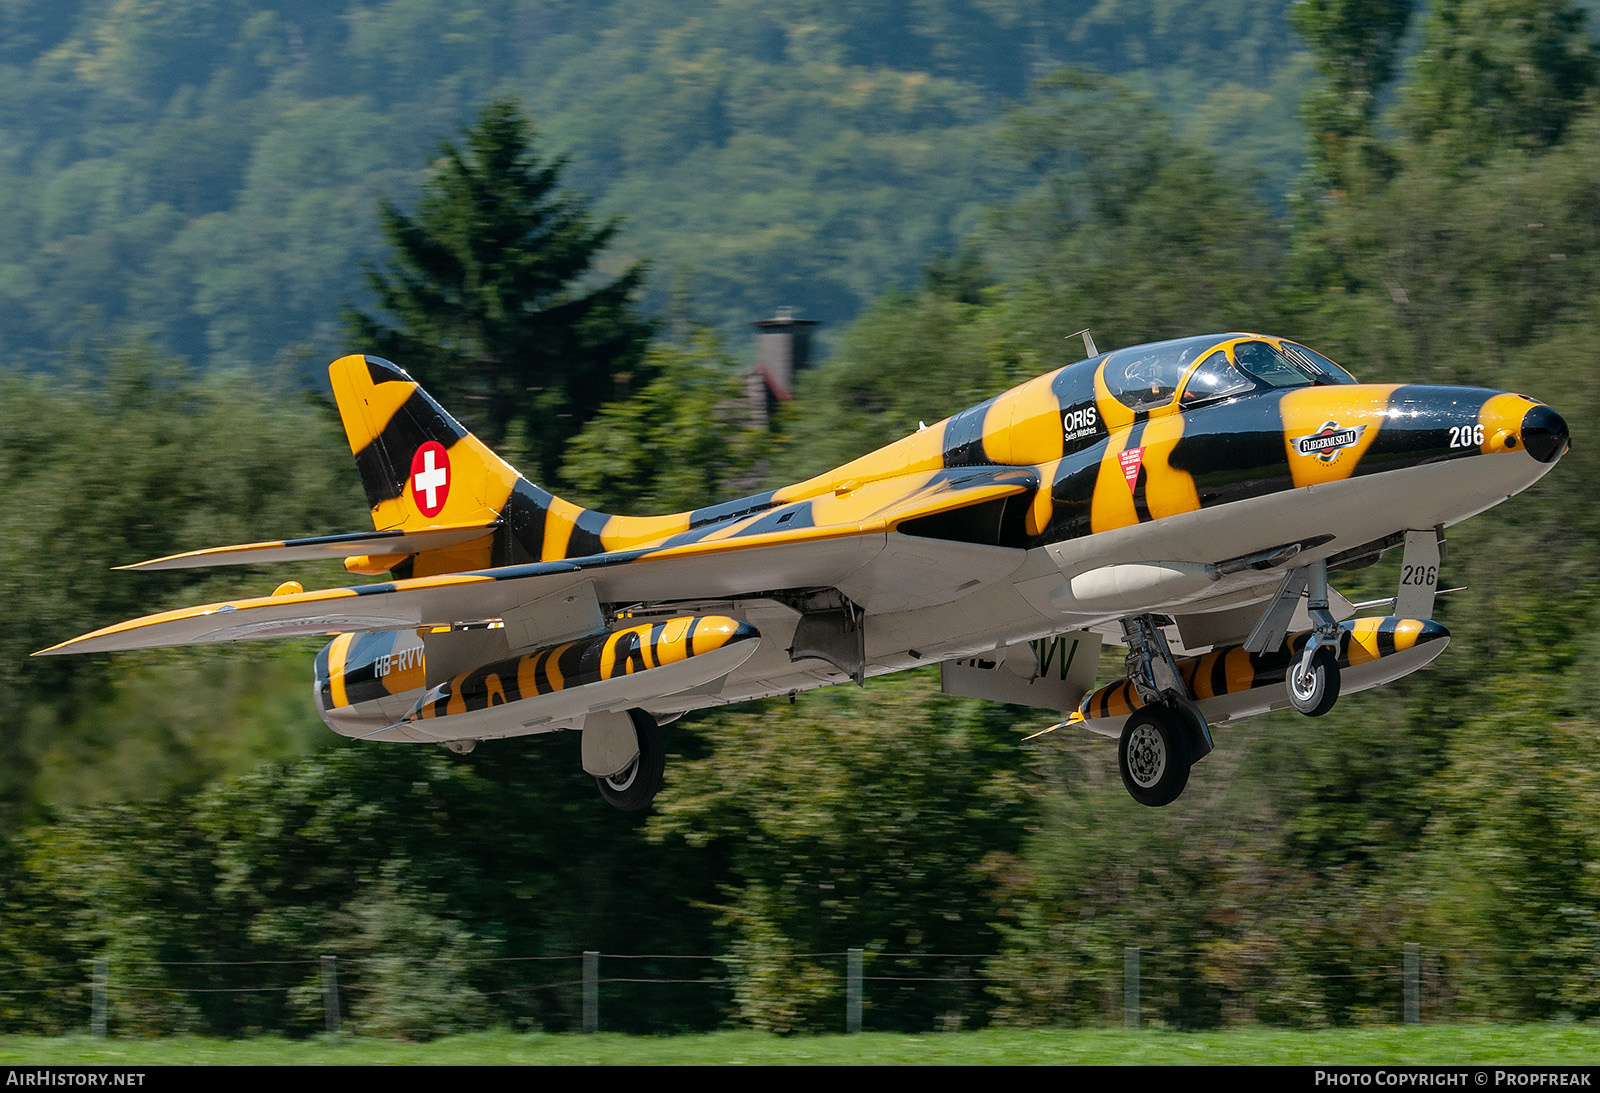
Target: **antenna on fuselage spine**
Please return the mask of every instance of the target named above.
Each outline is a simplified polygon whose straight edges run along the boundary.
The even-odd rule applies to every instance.
[[[1084,329],[1066,336],[1067,339],[1078,336],[1082,337],[1086,352],[1086,358],[1092,358],[1099,355],[1098,351],[1089,328]]]

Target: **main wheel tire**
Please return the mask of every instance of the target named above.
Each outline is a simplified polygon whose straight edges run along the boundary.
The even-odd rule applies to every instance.
[[[665,755],[661,731],[655,720],[647,713],[638,709],[629,710],[638,745],[638,756],[619,773],[595,779],[600,793],[607,803],[622,811],[638,811],[647,808],[662,785],[665,765]]]
[[[1191,765],[1188,728],[1175,713],[1161,706],[1148,706],[1133,713],[1124,725],[1119,742],[1119,768],[1125,787],[1133,798],[1141,804],[1154,807],[1164,806],[1177,799],[1186,786]]]
[[[1322,716],[1331,710],[1339,697],[1340,685],[1340,672],[1336,654],[1332,647],[1322,646],[1314,653],[1310,670],[1302,674],[1299,656],[1290,664],[1285,683],[1291,704],[1297,711],[1308,716]]]

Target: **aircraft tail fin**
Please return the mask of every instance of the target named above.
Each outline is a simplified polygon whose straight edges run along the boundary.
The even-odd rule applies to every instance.
[[[353,354],[334,361],[329,370],[335,397],[378,532],[403,535],[407,546],[438,542],[408,555],[398,551],[347,559],[346,568],[369,575],[387,571],[398,577],[431,575],[531,562],[567,559],[639,545],[690,529],[691,512],[655,517],[613,516],[566,501],[529,482],[454,419],[402,369],[381,358]],[[483,538],[447,547],[442,534],[482,526]]]
[[[616,518],[566,502],[525,479],[461,425],[400,368],[380,358],[352,354],[330,364],[330,378],[341,419],[364,487],[375,530],[193,550],[118,568],[160,570],[236,564],[262,564],[342,558],[348,571],[373,576],[388,573],[398,579],[463,572],[591,554],[606,548],[600,533],[614,522],[634,540],[687,528],[686,519]]]
[[[375,356],[349,355],[330,365],[330,378],[339,411],[377,530],[412,530],[441,525],[489,525],[498,520],[521,476],[462,426],[398,366]]]

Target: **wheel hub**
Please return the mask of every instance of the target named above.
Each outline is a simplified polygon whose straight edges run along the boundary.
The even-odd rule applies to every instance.
[[[1316,686],[1316,674],[1315,669],[1307,670],[1297,661],[1291,671],[1290,682],[1294,695],[1302,701],[1309,702],[1315,698]]]
[[[1138,785],[1147,788],[1155,786],[1160,780],[1166,766],[1166,747],[1164,739],[1154,727],[1147,725],[1140,725],[1131,732],[1128,743],[1127,760],[1129,774]]]
[[[632,784],[637,776],[639,768],[639,760],[636,756],[624,769],[611,776],[607,776],[604,780],[611,788],[619,792],[627,790]]]

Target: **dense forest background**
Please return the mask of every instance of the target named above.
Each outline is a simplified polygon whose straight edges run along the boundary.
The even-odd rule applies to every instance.
[[[0,230],[0,349],[33,362],[111,327],[140,326],[160,348],[209,365],[301,364],[308,375],[340,347],[339,302],[365,303],[361,264],[379,259],[378,198],[409,204],[437,142],[458,132],[485,99],[513,92],[527,105],[550,153],[569,157],[564,181],[591,200],[599,216],[627,216],[614,260],[649,259],[651,310],[671,300],[727,333],[782,302],[841,327],[890,287],[909,287],[932,252],[952,248],[981,225],[986,207],[1016,186],[1017,163],[995,146],[1001,117],[1037,78],[1067,63],[1121,74],[1181,112],[1180,125],[1228,152],[1231,168],[1260,175],[1260,192],[1281,207],[1304,156],[1294,110],[1308,60],[1291,42],[1280,0],[1148,0],[1063,4],[1039,0],[727,3],[716,0],[574,3],[534,0],[259,3],[254,0],[180,0],[174,3],[9,0],[0,7],[0,178],[10,212]]]
[[[1084,0],[633,0],[629,3],[0,0],[0,522],[0,700],[0,1029],[81,1029],[96,957],[111,965],[113,1031],[320,1029],[319,955],[339,955],[355,1028],[415,1037],[493,1023],[570,1028],[577,997],[534,960],[581,953],[712,955],[715,985],[610,986],[613,1028],[836,1028],[844,1004],[839,953],[854,945],[930,982],[873,986],[868,1025],[886,1029],[1100,1021],[1117,1012],[1124,945],[1153,954],[1146,1012],[1171,1025],[1357,1023],[1399,1016],[1393,965],[1407,941],[1424,945],[1430,1015],[1582,1019],[1600,1014],[1600,789],[1592,681],[1600,671],[1593,349],[1600,341],[1600,77],[1594,5],[1542,0]],[[523,467],[601,507],[660,510],[725,498],[741,482],[797,479],[1076,357],[1064,335],[1089,325],[1102,348],[1211,329],[1266,329],[1310,342],[1366,379],[1481,383],[1549,398],[1573,423],[1574,451],[1535,490],[1452,531],[1442,618],[1455,640],[1434,671],[1342,703],[1328,719],[1273,715],[1226,730],[1179,803],[1157,812],[1127,800],[1105,741],[1029,734],[1049,721],[1036,712],[947,698],[921,673],[678,722],[664,791],[643,819],[604,808],[566,736],[485,745],[468,757],[342,740],[320,726],[307,687],[313,643],[40,661],[30,651],[115,619],[277,583],[288,571],[115,575],[109,566],[203,545],[359,529],[368,517],[320,373],[383,310],[398,217],[427,212],[456,142],[498,101],[531,118],[536,149],[606,244],[587,280],[626,294],[626,375],[605,369],[557,415],[573,439],[553,450],[521,422],[494,425]],[[716,412],[749,355],[748,323],[783,304],[825,323],[824,357],[769,435]],[[1352,599],[1392,591],[1392,565],[1355,575]],[[292,573],[307,584],[347,580],[336,567]]]

